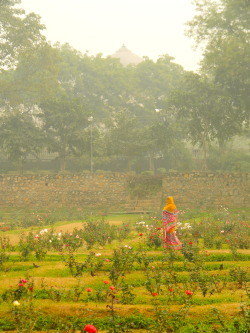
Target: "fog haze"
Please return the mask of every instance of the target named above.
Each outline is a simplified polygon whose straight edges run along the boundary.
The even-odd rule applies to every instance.
[[[162,54],[167,54],[175,58],[175,62],[180,64],[187,70],[196,70],[201,56],[200,52],[193,49],[194,41],[185,36],[185,24],[188,20],[192,19],[195,13],[191,0],[125,0],[90,0],[92,1],[80,0],[22,0],[21,7],[28,13],[32,11],[41,16],[41,21],[46,27],[45,36],[53,43],[58,41],[62,43],[68,42],[74,48],[84,53],[88,51],[90,55],[95,55],[100,52],[105,56],[115,53],[123,44],[134,53],[140,56],[147,56],[155,61]]]

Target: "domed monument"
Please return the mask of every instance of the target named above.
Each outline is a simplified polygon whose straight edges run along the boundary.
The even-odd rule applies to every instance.
[[[110,56],[113,58],[118,58],[120,61],[122,65],[127,66],[133,64],[131,65],[136,65],[143,61],[143,59],[137,55],[133,53],[123,44],[121,48],[116,51],[113,55]]]

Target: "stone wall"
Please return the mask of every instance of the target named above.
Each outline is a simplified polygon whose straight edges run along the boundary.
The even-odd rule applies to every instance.
[[[128,203],[136,201],[129,190],[128,184],[131,180],[131,175],[119,173],[95,174],[65,174],[43,175],[0,175],[0,207],[25,207],[29,208],[38,207],[80,207],[100,207],[110,209],[123,209]],[[140,206],[140,201],[152,198],[152,205],[149,199],[145,208],[152,209],[155,205],[155,199],[163,202],[168,195],[172,195],[179,207],[201,208],[216,207],[221,205],[232,208],[241,207],[249,207],[250,173],[215,174],[211,173],[169,173],[161,177],[162,184],[157,193],[157,198],[155,192],[145,191],[148,194],[141,193],[140,197],[136,198],[137,205]],[[133,181],[136,181],[136,176],[133,176]],[[157,208],[162,206],[160,201]]]
[[[0,205],[4,207],[8,206],[25,207],[59,207],[100,206],[98,207],[113,206],[122,203],[126,200],[126,186],[127,180],[126,175],[120,174],[110,174],[106,175],[98,174],[57,174],[53,175],[24,175],[20,176],[0,175]]]
[[[168,174],[163,180],[162,191],[164,197],[171,195],[175,198],[175,201],[180,203],[180,206],[194,208],[204,208],[224,206],[230,208],[250,207],[250,173],[202,173]]]

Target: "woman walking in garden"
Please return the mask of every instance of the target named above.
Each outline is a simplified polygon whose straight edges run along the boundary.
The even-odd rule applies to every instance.
[[[182,245],[180,241],[176,235],[175,229],[177,224],[177,219],[178,211],[174,202],[173,197],[169,196],[166,201],[166,205],[163,209],[162,214],[163,232],[164,236],[164,246],[165,248],[178,250],[182,248]]]

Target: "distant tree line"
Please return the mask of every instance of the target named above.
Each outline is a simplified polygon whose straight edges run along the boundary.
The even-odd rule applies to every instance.
[[[194,166],[189,147],[199,147],[202,153],[201,170],[214,169],[226,169],[228,164],[229,141],[236,136],[248,135],[250,96],[250,39],[249,32],[250,2],[245,0],[195,0],[197,14],[188,24],[188,34],[203,46],[203,56],[199,73],[186,71],[168,55],[162,56],[155,62],[146,57],[140,64],[125,67],[116,59],[99,55],[93,56],[79,52],[67,44],[50,45],[42,33],[45,28],[36,14],[27,14],[16,6],[21,0],[0,0],[1,14],[0,47],[0,157],[6,157],[22,170],[28,156],[39,157],[39,153],[45,150],[56,154],[60,171],[67,170],[67,160],[74,160],[76,170],[88,169],[91,153],[96,168],[115,171],[136,170],[175,169],[181,171],[192,170]],[[249,155],[239,156],[239,150],[232,160],[237,161],[237,155],[243,162],[243,171],[247,171],[250,164]]]

